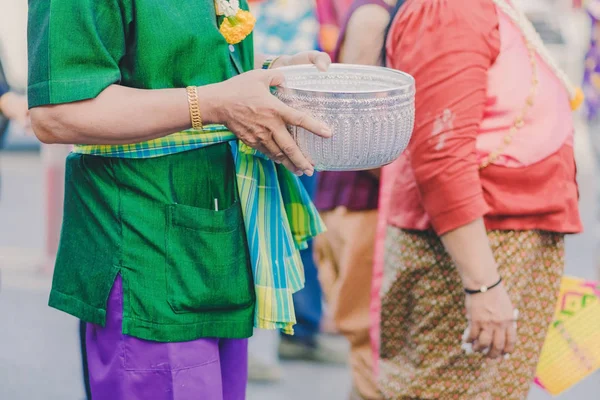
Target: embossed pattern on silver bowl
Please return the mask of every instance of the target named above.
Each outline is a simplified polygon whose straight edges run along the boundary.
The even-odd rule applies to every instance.
[[[329,139],[319,137],[301,128],[289,126],[288,129],[305,155],[312,159],[317,170],[344,171],[374,169],[393,162],[407,148],[414,126],[414,104],[415,88],[414,79],[408,74],[387,68],[340,64],[333,64],[327,72],[321,72],[312,66],[295,66],[280,68],[286,79],[285,87],[277,89],[275,94],[282,101],[293,108],[306,111],[330,126],[333,131],[333,137]]]

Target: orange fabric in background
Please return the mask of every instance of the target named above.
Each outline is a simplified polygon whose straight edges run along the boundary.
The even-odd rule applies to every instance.
[[[319,46],[322,51],[332,54],[337,44],[341,26],[353,0],[316,0],[317,18],[320,24],[319,41]]]
[[[372,269],[370,267],[373,263],[375,237],[377,218],[377,210],[363,211],[350,211],[343,207],[339,207],[334,210],[323,212],[322,217],[329,230],[316,238],[314,242],[315,259],[318,265],[319,277],[328,308],[332,315],[337,328],[348,340],[351,346],[350,363],[355,389],[366,399],[377,399],[381,398],[373,371],[373,362],[369,332],[371,322],[369,318],[370,308]]]

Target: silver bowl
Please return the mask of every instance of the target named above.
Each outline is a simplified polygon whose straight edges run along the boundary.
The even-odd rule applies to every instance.
[[[313,161],[317,170],[342,171],[373,169],[393,162],[407,148],[414,126],[414,106],[415,86],[414,79],[408,74],[387,68],[340,64],[333,64],[327,72],[321,72],[312,66],[295,66],[280,68],[286,79],[285,87],[277,89],[275,93],[280,100],[293,108],[306,111],[330,126],[333,131],[333,137],[328,139],[321,138],[301,128],[291,126],[287,127],[303,153]]]

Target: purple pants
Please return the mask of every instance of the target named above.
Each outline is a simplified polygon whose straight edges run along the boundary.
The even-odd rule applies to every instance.
[[[93,400],[244,400],[247,380],[247,340],[217,339],[200,339],[188,342],[170,343],[152,342],[121,334],[123,301],[121,276],[116,279],[108,300],[106,328],[88,323],[86,338],[90,382]]]

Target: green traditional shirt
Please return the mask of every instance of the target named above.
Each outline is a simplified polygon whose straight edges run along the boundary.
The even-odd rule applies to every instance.
[[[71,102],[94,98],[109,85],[117,83],[127,87],[147,89],[182,88],[192,84],[198,86],[221,82],[253,68],[253,44],[250,38],[235,46],[228,45],[219,31],[213,0],[29,0],[29,101],[30,107]],[[246,0],[241,0],[241,6],[247,9]]]
[[[67,162],[65,215],[50,304],[89,322],[104,324],[106,300],[116,274],[121,273],[124,282],[123,331],[127,334],[156,341],[182,341],[205,337],[248,337],[253,325],[263,328],[279,328],[289,333],[295,321],[291,294],[303,287],[303,272],[298,250],[325,228],[299,179],[260,154],[236,142],[234,135],[215,125],[202,132],[189,130],[144,143],[115,146],[78,146]],[[145,0],[110,0],[97,4],[88,0],[30,1],[30,103],[32,107],[91,99],[111,84],[150,89],[206,85],[222,81],[254,67],[251,38],[236,46],[229,46],[218,31],[213,0],[180,1],[175,4]]]
[[[144,339],[162,341],[182,341],[205,337],[249,337],[252,331],[255,298],[241,208],[235,185],[235,169],[229,145],[226,143],[152,159],[121,159],[74,154],[68,158],[65,200],[65,218],[49,304],[89,322],[104,325],[106,300],[117,273],[123,276],[124,288],[123,332]],[[250,37],[236,46],[228,45],[219,31],[213,0],[29,0],[29,103],[31,107],[93,99],[111,84],[143,89],[179,88],[217,83],[253,68],[253,45]],[[211,213],[216,198],[222,213]]]

